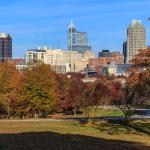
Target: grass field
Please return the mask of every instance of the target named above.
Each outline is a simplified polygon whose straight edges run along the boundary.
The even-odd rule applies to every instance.
[[[120,110],[116,109],[112,110],[114,109],[101,109],[97,110],[97,113],[95,115],[95,117],[105,117],[108,116],[106,117],[113,116],[124,116],[123,112]],[[52,115],[53,118],[73,118],[71,117],[76,118],[74,117],[81,118],[85,117],[87,116],[83,113],[81,114],[76,114],[75,116],[73,115],[64,115],[60,114]]]
[[[128,125],[124,125],[117,123],[102,121],[98,122],[94,125],[91,126],[79,123],[80,122],[61,122],[39,121],[0,121],[0,150],[150,150],[150,120],[145,121],[134,121]]]

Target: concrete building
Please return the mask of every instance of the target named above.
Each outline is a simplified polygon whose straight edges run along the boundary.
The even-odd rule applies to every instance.
[[[85,32],[79,32],[77,31],[75,26],[73,22],[71,20],[71,22],[68,28],[68,50],[71,51],[77,51],[81,53],[84,53],[86,51],[91,51],[92,47],[91,49],[91,46],[88,46],[88,34]]]
[[[46,50],[32,49],[33,50],[29,50],[26,52],[25,59],[27,64],[32,63],[37,63],[35,62],[39,61],[44,63],[46,60],[45,61],[46,57]]]
[[[130,62],[139,51],[141,49],[145,49],[146,47],[146,30],[144,26],[140,20],[133,20],[131,24],[129,26],[127,32],[127,43],[126,50],[124,50],[125,58],[126,58],[125,61],[126,63],[130,63]]]
[[[0,62],[4,62],[5,61],[13,59],[12,58],[12,39],[10,35],[5,33],[0,33]]]
[[[115,64],[122,64],[123,62],[123,57],[124,59],[123,55],[118,52],[111,52],[111,53],[106,55],[106,57],[102,56],[104,57],[94,58],[89,59],[88,66],[89,64],[89,68],[91,68],[95,69],[95,70],[98,74],[102,74],[103,72],[103,66],[107,65],[108,64],[114,63]]]
[[[15,65],[17,70],[22,70],[27,68],[28,67],[26,63],[25,64],[25,59],[20,58],[16,58],[12,60],[13,64]]]
[[[106,75],[122,76],[128,76],[128,72],[127,71],[129,68],[130,66],[131,68],[132,64],[118,64],[110,63],[112,64],[108,64],[103,67],[103,74]]]
[[[99,52],[98,57],[109,57],[110,55],[110,51],[108,50],[101,50],[103,51]]]
[[[112,57],[118,54],[120,54],[120,52],[114,51],[116,52],[112,52],[109,50],[101,50],[103,51],[99,52],[99,56],[100,58],[103,57]]]
[[[91,58],[95,58],[95,54],[90,51],[86,51],[84,54],[77,52],[79,51],[64,51],[60,49],[56,49],[52,50],[48,49],[37,49],[33,50],[29,50],[27,51],[25,57],[26,55],[25,61],[26,59],[26,63],[35,62],[39,61],[44,63],[47,64],[51,65],[51,68],[58,73],[76,72],[78,72],[82,70],[84,70],[84,68],[87,68],[88,64],[88,60]]]

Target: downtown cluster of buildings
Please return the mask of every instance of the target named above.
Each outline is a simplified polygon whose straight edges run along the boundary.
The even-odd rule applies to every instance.
[[[35,49],[31,49],[27,50],[24,59],[15,59],[13,60],[15,64],[17,69],[21,69],[26,68],[31,64],[38,62],[41,62],[50,65],[52,69],[58,73],[79,72],[84,73],[95,74],[95,73],[107,75],[126,75],[126,71],[132,64],[130,62],[139,51],[141,49],[146,49],[146,30],[144,26],[140,20],[133,20],[129,26],[127,30],[127,40],[123,44],[123,53],[107,50],[103,50],[99,53],[97,58],[92,51],[92,47],[88,45],[88,34],[85,32],[78,32],[75,26],[72,21],[69,26],[67,31],[68,41],[68,50],[56,49],[52,49],[48,47],[39,47]],[[0,62],[3,62],[9,59],[12,59],[12,37],[8,34],[2,33],[0,36]]]

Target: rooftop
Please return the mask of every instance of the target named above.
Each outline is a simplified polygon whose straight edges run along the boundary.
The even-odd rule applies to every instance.
[[[70,26],[69,24],[68,29],[73,28],[75,28],[75,26],[71,18]]]
[[[6,33],[0,33],[0,38],[5,38],[10,37],[10,35]]]
[[[128,26],[132,28],[133,27],[138,27],[136,26],[140,27],[138,26],[144,27],[144,26],[141,20],[133,19],[135,20],[132,20],[131,24]]]

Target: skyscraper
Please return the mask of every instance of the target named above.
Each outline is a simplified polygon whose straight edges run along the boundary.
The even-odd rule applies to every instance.
[[[79,32],[77,31],[75,26],[73,22],[71,20],[71,22],[68,28],[68,50],[71,51],[77,51],[81,53],[84,53],[86,51],[91,51],[91,46],[88,46],[88,34],[85,32]]]
[[[12,39],[10,35],[5,33],[0,33],[0,62],[3,62],[7,60],[12,59]]]
[[[124,63],[126,63],[127,51],[127,41],[123,42],[123,51],[124,59]]]
[[[125,61],[126,63],[130,63],[130,62],[139,51],[141,49],[145,49],[146,47],[146,30],[144,26],[140,20],[133,20],[131,24],[129,26],[127,32],[127,41],[126,52],[124,49],[124,53],[126,56],[124,57],[126,57]],[[125,44],[124,47],[125,49]]]

